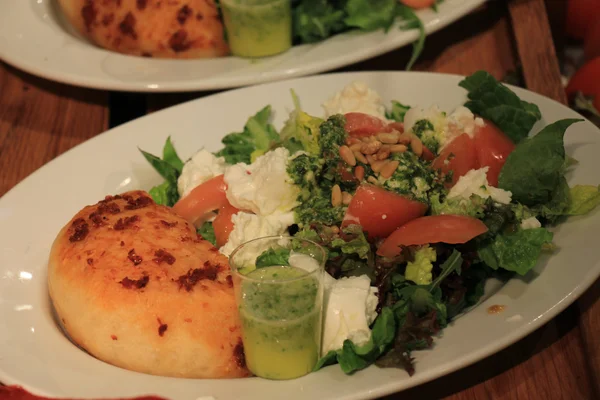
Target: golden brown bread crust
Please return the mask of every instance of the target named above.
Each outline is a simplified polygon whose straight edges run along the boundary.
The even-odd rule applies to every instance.
[[[167,207],[156,205],[144,191],[132,191],[113,197],[109,196],[95,205],[85,207],[61,230],[54,242],[50,255],[48,281],[50,297],[64,328],[73,341],[99,359],[123,368],[158,375],[192,378],[229,378],[249,376],[244,361],[239,322],[227,258],[208,242],[197,235],[195,229]]]
[[[230,52],[223,35],[224,31],[214,0],[57,0],[67,19],[77,31],[101,47],[118,52],[133,55],[162,58],[203,58],[224,56]]]

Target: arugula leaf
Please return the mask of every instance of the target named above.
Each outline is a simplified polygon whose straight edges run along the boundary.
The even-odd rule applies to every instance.
[[[547,126],[535,136],[520,143],[508,157],[499,175],[499,187],[512,192],[512,200],[531,206],[548,203],[560,182],[565,162],[565,152],[563,140],[566,129],[581,119],[563,119]]]
[[[500,234],[488,245],[478,250],[479,257],[491,268],[494,269],[502,268],[509,271],[513,271],[523,276],[532,269],[536,264],[541,253],[542,249],[545,244],[551,243],[553,234],[544,228],[536,228],[532,229],[520,230],[511,234]]]
[[[461,81],[459,85],[467,90],[469,101],[465,104],[472,112],[492,121],[497,126],[517,144],[527,137],[533,126],[541,117],[541,112],[536,105],[523,101],[507,87],[498,81],[491,75],[484,71],[478,71]]]
[[[178,155],[172,143],[170,136],[167,139],[165,144],[163,148],[163,160],[170,164],[172,166],[181,174],[184,164]]]
[[[413,44],[413,51],[410,59],[406,67],[407,71],[411,70],[416,61],[422,52],[425,44],[426,34],[424,24],[416,14],[412,8],[400,4],[397,9],[397,15],[404,19],[400,29],[405,30],[419,29],[419,37]]]
[[[571,203],[565,213],[568,215],[584,215],[591,211],[600,204],[600,186],[586,185],[577,185],[570,189],[570,193]]]
[[[163,178],[169,182],[176,182],[179,175],[177,168],[172,165],[167,161],[163,160],[156,156],[144,151],[139,149],[145,158],[152,166]]]
[[[197,229],[197,233],[201,235],[203,239],[207,240],[208,241],[214,245],[212,246],[216,246],[216,238],[212,222],[208,221],[201,226],[201,227]]]
[[[410,108],[410,106],[405,105],[397,101],[393,100],[392,103],[391,101],[392,105],[391,111],[386,111],[386,118],[391,119],[398,122],[402,122],[404,121],[404,117],[406,113]]]
[[[289,266],[289,259],[291,251],[285,248],[280,248],[276,249],[269,249],[265,251],[260,255],[256,259],[256,268],[259,268],[271,266]]]
[[[454,249],[452,253],[448,259],[440,266],[442,270],[439,276],[431,283],[430,287],[430,291],[432,291],[449,275],[453,272],[455,272],[460,275],[463,259],[461,254],[458,250]]]
[[[277,131],[269,122],[271,115],[271,106],[266,106],[246,121],[243,132],[227,134],[221,141],[226,146],[215,154],[224,157],[227,163],[232,164],[243,162],[248,164],[254,161],[258,157],[270,149],[272,144],[277,141],[279,137]]]
[[[293,9],[293,31],[294,38],[298,39],[301,43],[313,43],[322,40],[346,29],[346,25],[344,21],[346,14],[344,10],[338,9],[331,4],[328,0],[303,0],[297,7]]]
[[[395,12],[397,4],[397,0],[348,0],[346,4],[345,9],[347,16],[344,21],[349,27],[357,27],[364,31],[373,31],[382,28],[387,31],[392,24],[396,16]]]

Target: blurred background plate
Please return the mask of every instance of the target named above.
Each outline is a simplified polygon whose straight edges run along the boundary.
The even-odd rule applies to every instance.
[[[338,68],[371,58],[412,43],[418,36],[417,30],[405,31],[400,30],[397,23],[386,33],[381,30],[369,33],[349,32],[334,36],[315,44],[299,45],[280,55],[253,61],[235,57],[187,60],[153,59],[123,55],[100,48],[78,36],[61,17],[55,0],[0,0],[0,59],[32,74],[56,81],[73,85],[106,90],[146,92],[176,92],[224,89],[314,74]],[[427,33],[432,33],[454,22],[482,4],[486,0],[445,0],[438,7],[437,13],[430,9],[417,12],[424,24]]]

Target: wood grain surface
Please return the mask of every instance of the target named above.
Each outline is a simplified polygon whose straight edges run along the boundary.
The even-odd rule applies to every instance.
[[[504,399],[519,400],[600,399],[600,281],[596,283],[579,301],[569,307],[549,323],[510,347],[471,366],[431,382],[385,398],[389,400],[435,399],[472,400]],[[77,88],[45,81],[0,64],[0,196],[39,167],[76,145],[114,126],[151,112],[212,93],[208,92],[157,94],[110,93]],[[543,0],[514,0],[509,2],[491,1],[457,23],[449,26],[427,38],[425,51],[415,69],[465,75],[483,68],[500,80],[508,73],[522,70],[522,78],[528,88],[564,103],[564,93],[561,86],[557,60],[550,34],[548,19]],[[410,56],[410,46],[337,71],[378,70],[402,70]],[[562,7],[553,5],[553,26],[560,23]]]

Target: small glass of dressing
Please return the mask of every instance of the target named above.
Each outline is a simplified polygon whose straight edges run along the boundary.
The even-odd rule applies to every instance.
[[[320,357],[323,297],[323,280],[326,252],[322,247],[311,241],[289,237],[272,236],[257,239],[244,243],[234,250],[229,259],[242,329],[242,336],[246,363],[249,369],[254,375],[264,378],[278,380],[298,378],[311,372]]]
[[[291,0],[221,0],[220,2],[227,38],[232,54],[241,57],[255,58],[269,56],[284,52],[292,47],[292,27]]]

